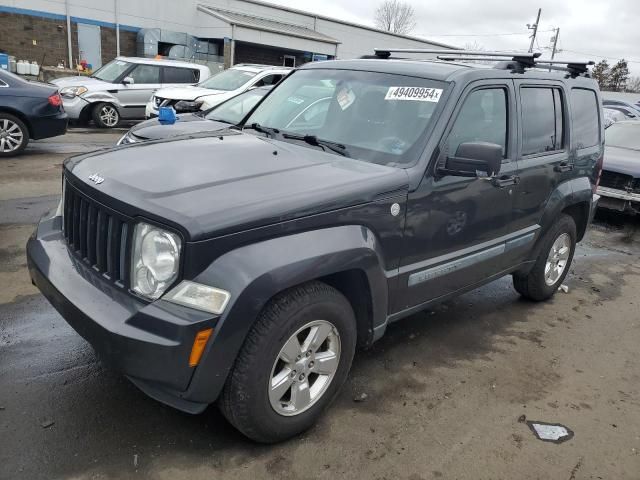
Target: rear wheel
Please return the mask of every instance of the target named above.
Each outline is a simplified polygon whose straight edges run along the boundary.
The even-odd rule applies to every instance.
[[[0,112],[0,157],[7,157],[19,154],[26,148],[29,140],[29,133],[25,124],[18,118],[12,115],[6,113]]]
[[[98,103],[93,109],[92,115],[95,123],[99,128],[113,128],[117,126],[120,120],[120,116],[118,111],[116,107],[109,103]]]
[[[355,350],[357,333],[354,313],[348,301],[340,292],[322,282],[312,282],[291,289],[277,296],[265,308],[247,337],[226,384],[220,400],[220,407],[226,418],[245,435],[254,440],[266,443],[281,441],[302,432],[312,426],[336,395],[347,376]]]
[[[537,260],[528,275],[513,274],[514,289],[524,297],[536,301],[545,300],[553,296],[567,275],[575,252],[576,242],[576,223],[570,215],[562,214],[558,220],[541,241]]]

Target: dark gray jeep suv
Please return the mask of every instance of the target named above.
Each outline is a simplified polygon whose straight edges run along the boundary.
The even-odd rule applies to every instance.
[[[552,297],[566,276],[578,242],[583,238],[598,198],[595,193],[602,164],[603,136],[600,94],[584,63],[541,63],[535,54],[513,56],[492,68],[458,63],[471,53],[454,51],[433,61],[393,59],[388,51],[378,51],[374,58],[308,64],[290,74],[257,105],[241,127],[114,148],[67,159],[63,173],[63,198],[57,211],[44,216],[28,243],[28,264],[33,281],[67,321],[108,361],[151,397],[186,412],[199,413],[216,401],[230,422],[249,437],[261,442],[279,441],[309,428],[334,398],[348,375],[356,347],[366,347],[381,337],[390,323],[505,275],[512,275],[516,291],[537,302]],[[483,54],[490,58],[504,59],[505,54]]]

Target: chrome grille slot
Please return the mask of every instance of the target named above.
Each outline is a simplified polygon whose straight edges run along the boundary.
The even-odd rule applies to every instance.
[[[127,248],[131,232],[130,221],[127,217],[105,207],[91,199],[73,187],[67,182],[65,186],[63,231],[68,247],[74,255],[104,277],[122,287],[128,283],[128,263]]]

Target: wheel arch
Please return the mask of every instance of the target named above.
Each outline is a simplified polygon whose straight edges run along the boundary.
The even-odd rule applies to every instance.
[[[363,226],[340,226],[277,238],[238,248],[221,256],[194,280],[198,282],[226,289],[231,293],[231,301],[216,325],[213,341],[208,344],[200,364],[195,372],[185,396],[189,400],[211,403],[216,399],[247,335],[262,310],[273,297],[290,288],[315,280],[324,282],[340,291],[350,301],[356,317],[359,347],[372,344],[375,327],[385,324],[388,308],[388,296],[387,283],[378,242],[373,232]]]

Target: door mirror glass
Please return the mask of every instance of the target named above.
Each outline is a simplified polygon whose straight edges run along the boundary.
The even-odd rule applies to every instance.
[[[459,144],[454,157],[447,157],[445,165],[445,169],[440,169],[441,173],[447,175],[473,177],[492,177],[498,174],[500,170],[503,157],[503,148],[501,145],[485,142],[468,142]]]
[[[122,83],[125,85],[134,84],[134,80],[132,77],[128,76],[123,78]]]

